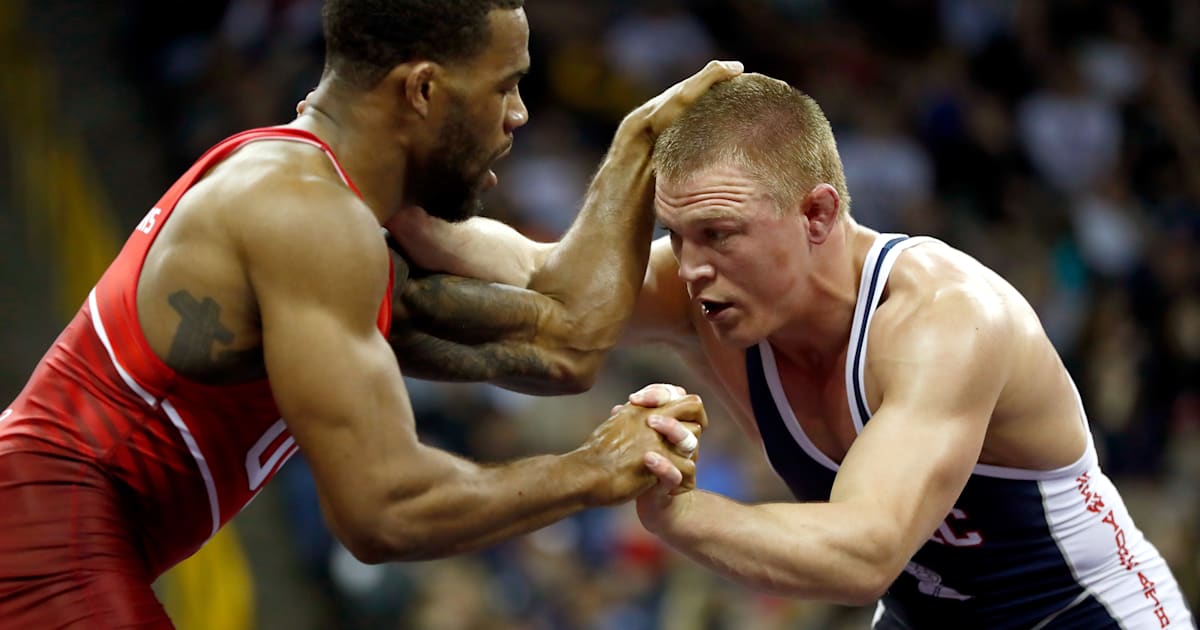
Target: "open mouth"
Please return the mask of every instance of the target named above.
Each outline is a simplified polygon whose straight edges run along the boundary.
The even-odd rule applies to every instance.
[[[498,183],[498,179],[493,166],[507,156],[510,152],[513,146],[511,140],[505,147],[493,157],[489,164],[491,166],[484,175],[481,190],[485,191],[494,188]]]
[[[727,302],[721,302],[709,300],[701,300],[700,305],[706,317],[712,318],[723,312],[732,306],[732,304]]]

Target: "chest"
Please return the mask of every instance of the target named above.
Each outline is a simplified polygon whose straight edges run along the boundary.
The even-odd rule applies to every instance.
[[[839,464],[858,434],[852,417],[845,368],[845,356],[840,357],[831,364],[817,370],[802,368],[779,354],[764,356],[763,370],[768,376],[773,372],[778,375],[778,386],[772,388],[773,401],[783,414],[789,409],[804,436],[822,453]]]
[[[767,384],[760,397],[769,399],[769,404],[778,409],[783,422],[794,425],[790,429],[835,463],[840,463],[857,435],[851,412],[846,376],[846,358],[844,354],[820,370],[802,368],[778,354],[769,353],[755,358],[762,361],[761,370]],[[734,410],[740,425],[750,434],[762,439],[751,398],[745,351],[707,343],[705,351],[707,363],[714,372],[715,379],[735,403]],[[873,411],[879,402],[866,395],[865,402]]]

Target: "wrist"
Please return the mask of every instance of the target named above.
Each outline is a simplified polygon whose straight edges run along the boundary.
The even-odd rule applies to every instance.
[[[645,123],[635,124],[628,122],[621,125],[615,133],[608,154],[625,158],[631,155],[639,155],[648,157],[652,151],[655,140],[648,127]]]
[[[698,491],[689,491],[674,495],[664,496],[651,492],[639,497],[637,508],[639,519],[645,528],[652,533],[667,541],[679,538],[684,535],[682,528],[689,521],[686,516],[693,507],[694,502],[699,493]]]
[[[561,478],[570,479],[576,486],[577,497],[586,507],[606,507],[611,501],[607,498],[612,494],[610,474],[603,465],[599,456],[589,442],[561,456],[564,464]]]

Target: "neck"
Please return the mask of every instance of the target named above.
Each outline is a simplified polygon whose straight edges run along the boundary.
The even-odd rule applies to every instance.
[[[797,365],[818,371],[834,364],[845,351],[849,339],[863,265],[874,238],[875,232],[859,225],[851,218],[844,217],[823,244],[814,249],[807,294],[802,304],[798,306],[795,316],[768,338],[773,347]]]
[[[327,144],[362,195],[364,201],[382,225],[398,213],[405,203],[404,176],[408,164],[407,153],[409,138],[397,127],[395,117],[389,114],[391,108],[376,90],[354,91],[339,85],[337,79],[326,77],[307,100],[305,111],[290,125],[311,132]]]

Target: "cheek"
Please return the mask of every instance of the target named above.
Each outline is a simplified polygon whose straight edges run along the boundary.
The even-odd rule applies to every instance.
[[[771,244],[752,260],[756,263],[743,271],[745,280],[748,286],[752,286],[755,293],[765,299],[777,299],[789,293],[796,286],[799,276],[799,254],[792,245]]]
[[[778,269],[786,269],[791,267],[795,253],[793,249],[786,247],[775,247],[770,250],[770,256],[773,266]]]

